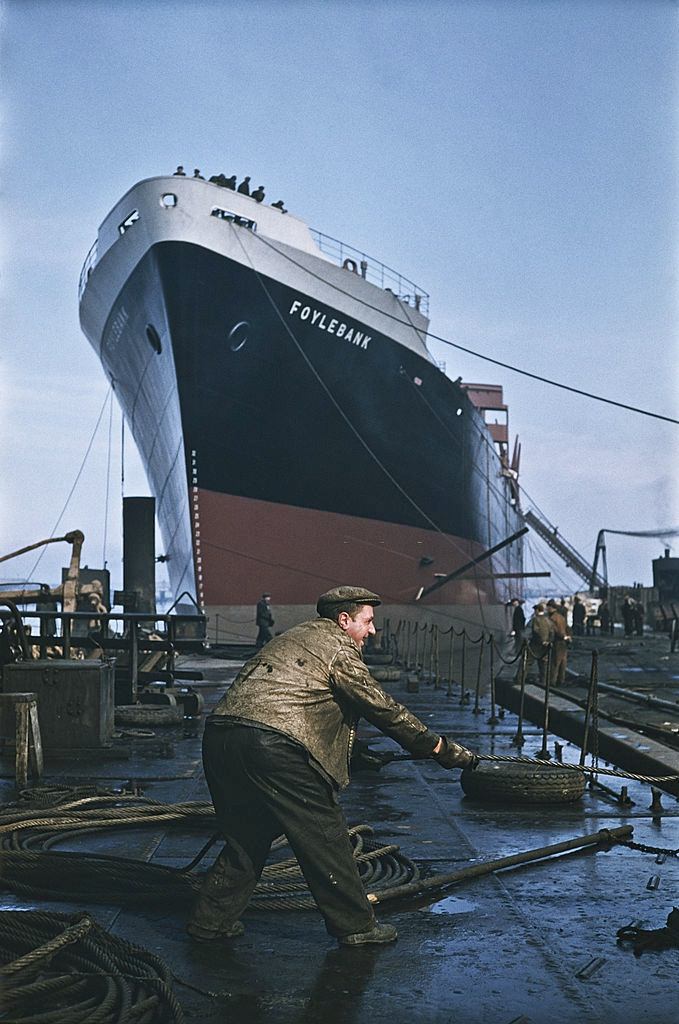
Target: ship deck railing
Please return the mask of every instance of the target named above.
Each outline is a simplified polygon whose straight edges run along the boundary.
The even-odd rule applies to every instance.
[[[363,252],[341,241],[314,229],[310,229],[313,238],[322,252],[347,270],[357,274],[367,281],[395,294],[400,301],[427,316],[429,312],[429,294],[396,271]]]

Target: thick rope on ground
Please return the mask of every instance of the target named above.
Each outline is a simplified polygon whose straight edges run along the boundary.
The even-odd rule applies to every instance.
[[[17,1024],[121,1024],[124,1020],[139,1024],[184,1024],[184,1014],[172,988],[172,978],[169,969],[161,959],[150,952],[109,934],[87,915],[18,911],[0,911],[0,977],[3,989],[1,1018]]]

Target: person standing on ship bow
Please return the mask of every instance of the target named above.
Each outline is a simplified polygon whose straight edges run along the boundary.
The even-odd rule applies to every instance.
[[[270,605],[271,595],[268,593],[264,593],[257,604],[256,611],[256,624],[258,628],[258,634],[256,640],[256,647],[261,648],[273,638],[271,630],[275,623],[271,611]]]
[[[419,758],[433,757],[443,768],[476,767],[478,755],[429,728],[382,689],[364,664],[360,652],[367,637],[375,635],[374,608],[381,603],[377,595],[360,587],[340,586],[320,596],[317,605],[318,618],[296,626],[271,641],[246,664],[207,720],[203,742],[203,760],[206,778],[225,845],[204,879],[186,929],[195,940],[206,941],[235,938],[245,930],[239,919],[259,879],[274,839],[282,833],[287,837],[329,932],[343,946],[393,942],[398,937],[394,926],[378,924],[362,884],[337,793],[349,783],[349,760],[358,718],[363,717]]]

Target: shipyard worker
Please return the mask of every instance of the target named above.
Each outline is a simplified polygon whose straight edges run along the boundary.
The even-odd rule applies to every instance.
[[[600,605],[598,611],[598,615],[601,634],[607,635],[613,632],[612,627],[612,619],[607,600],[603,600]]]
[[[572,616],[573,622],[573,634],[576,636],[584,636],[584,626],[586,615],[586,611],[585,606],[581,599],[576,595],[574,599]]]
[[[550,675],[550,683],[560,685],[565,684],[567,662],[568,646],[570,639],[567,623],[560,607],[553,599],[547,602],[547,612],[553,631],[552,651]]]
[[[195,168],[193,173],[193,177],[196,179],[204,180],[204,176],[201,174],[199,169]]]
[[[633,610],[633,617],[634,631],[637,636],[643,636],[644,614],[644,608],[640,601],[636,601]]]
[[[223,186],[232,190],[236,190],[236,175],[234,174],[228,178],[224,178],[223,182],[220,182]]]
[[[52,595],[51,590],[48,584],[40,584],[39,593],[36,599],[36,610],[45,613],[41,620],[40,629],[41,634],[45,636],[56,636],[56,616],[45,614],[50,612],[57,613],[57,604]]]
[[[625,636],[629,636],[633,635],[634,619],[634,606],[635,602],[627,595],[625,595],[622,605],[622,616]]]
[[[287,213],[287,211],[284,207],[284,203],[281,199],[276,202],[271,204],[273,208],[279,209],[283,213]]]
[[[251,197],[260,203],[265,199],[265,193],[264,188],[261,184],[256,190],[251,193]]]
[[[257,603],[256,612],[256,624],[258,627],[258,634],[256,640],[256,646],[260,648],[270,641],[272,637],[271,629],[274,625],[274,621],[270,607],[271,595],[265,592]]]
[[[186,176],[185,173],[184,169],[182,165],[179,165],[176,170],[177,171],[173,172],[173,176]]]
[[[522,608],[522,602],[518,599],[513,599],[511,603],[513,608],[512,615],[512,624],[511,635],[514,639],[515,651],[520,651],[523,641],[523,634],[526,623],[525,615]]]
[[[205,941],[235,937],[244,931],[240,918],[262,873],[273,840],[282,833],[286,835],[330,934],[342,945],[355,946],[394,941],[397,929],[377,923],[359,876],[345,819],[336,794],[349,783],[349,759],[358,718],[362,717],[416,756],[435,759],[443,768],[477,766],[474,753],[433,731],[382,689],[361,659],[364,641],[375,632],[373,616],[380,597],[362,587],[340,586],[320,596],[317,605],[318,618],[302,623],[275,638],[244,665],[234,682],[207,719],[203,742],[205,774],[225,844],[202,884],[187,927],[190,936]]]
[[[554,635],[554,628],[550,619],[545,612],[545,607],[544,603],[538,603],[534,608],[534,613],[531,623],[531,633],[528,648],[528,666],[537,660],[540,681],[544,683],[548,658]]]
[[[250,176],[246,176],[243,180],[239,185],[237,189],[238,192],[245,195],[249,195],[250,193],[249,188]]]

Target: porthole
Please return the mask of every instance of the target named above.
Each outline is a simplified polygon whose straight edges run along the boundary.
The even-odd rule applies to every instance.
[[[173,193],[164,193],[161,197],[160,202],[163,207],[167,208],[171,208],[177,206],[177,196]]]
[[[158,355],[162,352],[162,345],[160,337],[155,327],[151,324],[147,324],[146,329],[146,336],[151,346]]]
[[[241,350],[248,340],[250,327],[249,323],[245,321],[240,321],[231,329],[227,337],[228,344],[232,352],[237,352]]]

